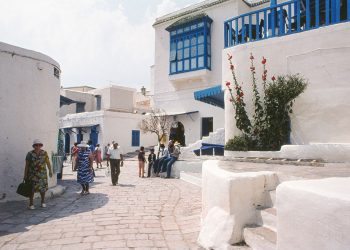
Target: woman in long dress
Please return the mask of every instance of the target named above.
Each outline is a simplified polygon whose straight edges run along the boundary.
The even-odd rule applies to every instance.
[[[89,184],[93,182],[94,181],[93,168],[93,154],[89,148],[89,146],[86,142],[82,141],[79,145],[78,143],[79,150],[78,157],[78,164],[77,181],[82,187],[81,195],[89,194]]]
[[[97,166],[97,168],[99,168],[99,164],[102,169],[102,153],[101,149],[100,144],[97,144],[95,150],[95,159]]]
[[[46,208],[45,199],[45,193],[48,189],[48,183],[47,172],[46,167],[49,171],[49,176],[52,177],[52,171],[51,166],[48,155],[46,151],[42,150],[43,144],[40,140],[36,139],[33,143],[34,150],[27,153],[26,160],[24,175],[24,180],[25,180],[32,184],[32,190],[31,194],[29,198],[29,209],[33,210],[35,208],[33,203],[34,193],[40,192],[41,198],[41,207]]]

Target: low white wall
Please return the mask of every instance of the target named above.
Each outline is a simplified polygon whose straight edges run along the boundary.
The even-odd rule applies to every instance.
[[[202,213],[203,223],[198,242],[204,247],[209,248],[214,248],[222,247],[222,244],[231,244],[243,241],[243,227],[249,224],[253,224],[257,222],[256,211],[256,206],[265,206],[267,201],[266,191],[270,190],[274,190],[278,183],[278,178],[275,173],[266,171],[258,172],[235,173],[226,171],[219,167],[220,161],[209,160],[203,163],[202,178]],[[226,227],[218,229],[215,225],[220,225],[220,221],[215,222],[216,218],[223,218],[226,213],[226,218],[231,218],[233,222]],[[225,240],[218,236],[223,233],[228,236]],[[215,239],[218,237],[225,242],[219,242]],[[210,216],[211,213],[216,216]]]
[[[222,56],[223,72],[223,89],[225,81],[232,81],[232,76],[228,66],[227,53],[232,53],[238,81],[242,82],[248,109],[252,111],[251,99],[252,93],[249,56],[252,51],[256,59],[256,70],[260,88],[262,87],[260,82],[262,71],[261,60],[264,55],[267,59],[268,80],[274,75],[299,73],[310,81],[305,93],[299,96],[296,100],[291,117],[292,129],[291,139],[293,144],[328,143],[350,143],[350,134],[348,126],[350,119],[349,111],[350,107],[349,97],[350,93],[349,77],[350,67],[349,59],[350,55],[350,23],[346,22],[300,33],[236,46],[223,50]],[[226,141],[239,133],[235,125],[233,107],[226,92],[225,103],[226,107],[225,114],[225,120]]]
[[[283,145],[280,151],[225,151],[225,156],[238,157],[263,157],[276,158],[299,159],[322,159],[328,162],[350,162],[350,143],[337,144],[323,143],[317,143],[319,144],[301,145]]]
[[[21,197],[16,194],[16,189],[19,183],[23,180],[23,176],[25,163],[25,158],[28,151],[32,150],[32,143],[34,139],[41,139],[44,145],[43,149],[47,151],[50,157],[52,152],[57,152],[57,144],[59,108],[60,79],[54,75],[54,67],[60,74],[59,64],[49,57],[37,52],[24,49],[0,42],[0,115],[1,125],[0,136],[1,140],[0,155],[0,201],[18,199]],[[49,187],[51,187],[57,184],[55,176],[49,180]]]
[[[201,161],[185,161],[179,160],[175,162],[172,168],[171,176],[174,177],[179,178],[181,172],[200,173],[202,172],[202,166],[203,162]]]
[[[312,249],[323,250],[344,250],[349,249],[350,243],[350,178],[328,178],[330,179],[285,182],[278,186],[277,191],[277,229],[278,233],[277,242],[277,250],[308,250]]]

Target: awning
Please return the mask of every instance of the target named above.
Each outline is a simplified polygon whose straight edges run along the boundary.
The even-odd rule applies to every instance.
[[[203,18],[208,18],[208,19],[211,24],[212,20],[209,16],[204,13],[198,13],[200,14],[190,15],[189,15],[185,17],[180,19],[166,28],[166,30],[170,32],[171,31],[175,29],[184,24],[188,24],[192,22],[196,22],[197,21],[205,19]]]
[[[201,90],[197,91],[194,92],[194,96],[195,100],[201,101],[211,105],[216,106],[223,108],[224,108],[224,93],[221,88],[221,85],[217,85],[217,86]]]
[[[189,111],[187,112],[166,112],[166,116],[170,116],[183,115],[187,115],[197,113],[200,111]]]
[[[100,125],[101,124],[97,124],[93,123],[94,124],[90,124],[76,125],[70,125],[72,124],[61,126],[63,127],[59,127],[59,129],[71,129],[75,128],[79,129],[90,128],[95,127]]]

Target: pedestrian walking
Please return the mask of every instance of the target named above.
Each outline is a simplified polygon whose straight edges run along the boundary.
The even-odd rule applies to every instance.
[[[118,185],[120,171],[120,167],[123,166],[123,159],[122,150],[119,146],[118,143],[114,143],[112,148],[109,149],[108,153],[110,157],[111,176],[112,185],[115,186],[117,183]]]
[[[148,169],[147,173],[148,171],[147,177],[149,178],[151,176],[151,172],[154,164],[156,160],[156,156],[154,152],[154,149],[152,149],[151,148],[150,153],[148,157]]]
[[[101,144],[97,144],[95,148],[94,155],[95,155],[95,159],[97,166],[97,168],[99,168],[99,164],[102,169],[102,151],[100,145]]]
[[[48,189],[48,180],[46,167],[49,171],[49,176],[52,177],[52,170],[50,162],[48,155],[46,151],[42,149],[43,143],[38,139],[33,141],[32,147],[35,149],[27,153],[26,158],[24,174],[24,181],[31,183],[32,187],[32,191],[29,197],[29,209],[33,210],[35,208],[33,203],[34,193],[40,192],[41,200],[41,207],[46,208],[45,199],[45,193]]]
[[[76,171],[77,169],[77,161],[79,149],[77,145],[78,145],[77,141],[76,144],[75,142],[71,150],[71,155],[72,167],[72,171]]]
[[[79,149],[78,158],[78,164],[77,181],[82,187],[81,195],[85,195],[89,194],[89,184],[93,182],[94,181],[93,166],[93,155],[87,143],[83,141],[78,145]]]
[[[144,169],[146,160],[145,155],[144,147],[142,146],[141,145],[140,150],[138,154],[138,160],[139,172],[139,176],[140,178],[144,178]]]

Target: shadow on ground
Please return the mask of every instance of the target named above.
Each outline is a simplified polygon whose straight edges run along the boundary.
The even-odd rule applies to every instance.
[[[62,180],[58,181],[58,184],[67,187],[66,192],[62,195],[53,199],[47,200],[47,208],[40,208],[40,199],[36,199],[34,202],[36,210],[27,210],[28,200],[18,201],[13,201],[2,203],[0,203],[0,237],[3,236],[15,233],[24,232],[29,230],[30,226],[36,225],[53,220],[81,213],[89,212],[102,207],[108,203],[109,199],[107,195],[102,193],[91,193],[88,195],[80,195],[81,187],[75,180],[70,179],[68,180]],[[103,182],[98,182],[91,185],[93,186]]]

